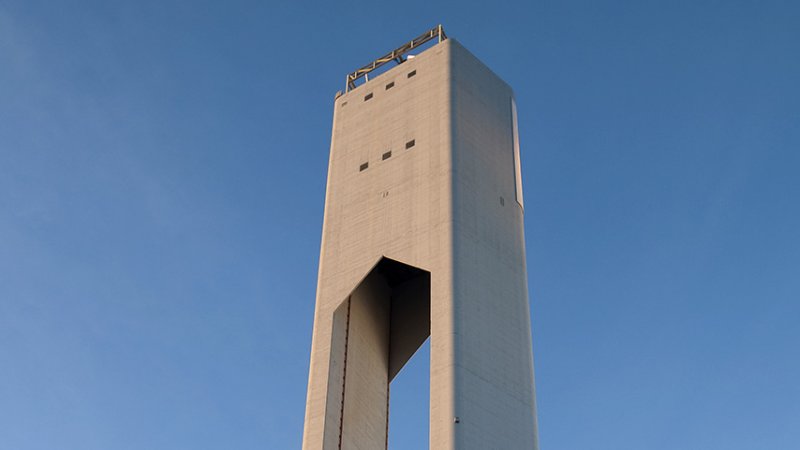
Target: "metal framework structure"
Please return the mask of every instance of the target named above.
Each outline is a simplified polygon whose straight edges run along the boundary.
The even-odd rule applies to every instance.
[[[383,56],[347,75],[346,82],[345,92],[355,88],[357,80],[363,77],[368,81],[368,74],[384,65],[393,61],[401,65],[406,59],[405,54],[433,39],[438,38],[438,43],[447,39],[441,23],[434,28],[419,36],[407,43],[399,47]]]

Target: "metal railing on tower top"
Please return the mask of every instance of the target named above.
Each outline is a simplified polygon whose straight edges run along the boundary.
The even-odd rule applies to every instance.
[[[433,39],[438,38],[439,43],[447,39],[441,24],[417,37],[411,41],[399,47],[383,56],[347,75],[345,92],[355,88],[357,80],[363,77],[368,81],[368,74],[373,71],[388,63],[393,62],[400,64],[406,61],[405,54]]]

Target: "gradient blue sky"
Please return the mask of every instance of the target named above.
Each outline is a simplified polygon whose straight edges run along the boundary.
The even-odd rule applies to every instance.
[[[438,23],[515,88],[519,110],[541,447],[547,450],[795,449],[800,439],[800,5],[795,1],[664,1],[398,2],[14,1],[0,1],[0,450],[61,449],[296,449],[301,437],[333,96],[348,72]],[[392,450],[427,448],[425,349],[399,378],[392,404]]]

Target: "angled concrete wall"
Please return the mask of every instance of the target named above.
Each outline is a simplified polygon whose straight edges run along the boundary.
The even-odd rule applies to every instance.
[[[516,192],[516,174],[520,173],[515,161],[511,89],[463,47],[454,46],[452,58],[453,146],[453,266],[455,393],[455,411],[459,418],[455,442],[458,449],[530,449],[537,447],[530,318],[527,286],[522,203]]]
[[[430,449],[536,449],[535,406],[521,198],[518,192],[511,89],[460,45],[450,38],[336,99],[329,168],[303,444],[303,449],[376,449],[385,447],[386,393],[389,381],[431,331]],[[430,273],[422,294],[419,282],[402,288],[374,270],[385,257]],[[399,323],[417,331],[398,335]]]

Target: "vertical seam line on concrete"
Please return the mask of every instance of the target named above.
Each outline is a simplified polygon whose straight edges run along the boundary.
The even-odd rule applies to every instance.
[[[389,416],[390,394],[390,386],[388,383],[388,379],[387,379],[386,412],[386,421],[385,444],[385,449],[388,450],[388,442],[389,422]]]
[[[392,322],[393,302],[393,298],[390,294],[389,299],[389,308],[387,332],[388,336],[387,343],[387,369],[390,369],[391,361],[392,334],[392,330],[391,326]],[[387,370],[386,416],[385,445],[385,450],[388,450],[389,417],[390,409],[390,383],[389,374]]]
[[[345,334],[345,339],[342,381],[342,393],[340,407],[339,435],[338,444],[338,449],[342,450],[343,430],[344,408],[346,383],[347,363],[349,333],[350,314],[351,306],[351,296],[348,296],[347,303],[347,310]]]

